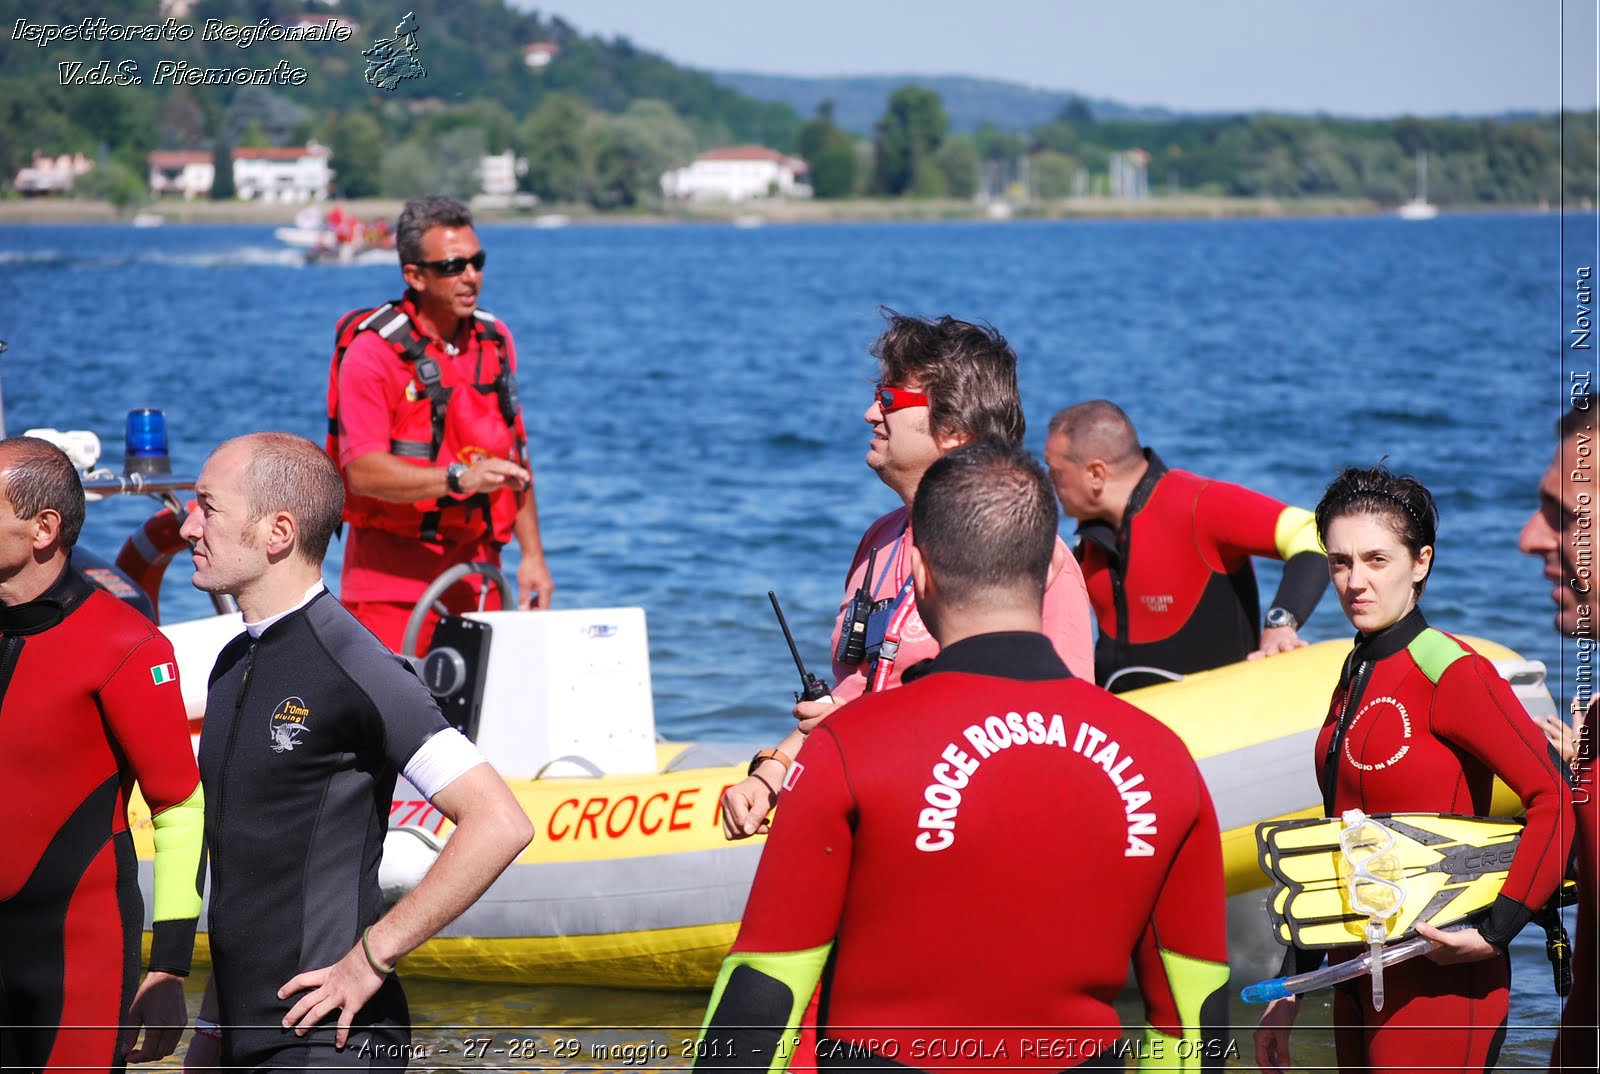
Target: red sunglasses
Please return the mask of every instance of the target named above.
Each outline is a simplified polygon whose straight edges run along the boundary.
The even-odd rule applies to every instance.
[[[924,394],[901,388],[878,387],[876,391],[876,399],[884,415],[901,409],[929,405],[928,397]]]

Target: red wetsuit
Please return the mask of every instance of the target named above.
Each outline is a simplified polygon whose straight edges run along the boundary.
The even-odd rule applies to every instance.
[[[149,968],[187,975],[200,902],[201,796],[172,647],[153,624],[70,567],[35,601],[0,608],[0,779],[10,802],[5,852],[0,861],[0,1066],[30,1070],[71,1067],[103,1070],[122,1067],[115,1028],[124,1019],[138,982],[143,908],[126,810],[135,779],[156,819],[161,864],[157,871],[154,937]]]
[[[1328,816],[1356,807],[1369,813],[1422,812],[1488,815],[1494,777],[1504,780],[1526,806],[1526,826],[1502,891],[1479,930],[1503,952],[1497,956],[1471,964],[1443,966],[1419,957],[1386,972],[1387,1003],[1380,1013],[1372,1009],[1370,989],[1362,982],[1338,988],[1335,998],[1335,1036],[1338,1061],[1344,1069],[1477,1070],[1493,1067],[1505,1031],[1510,967],[1504,948],[1555,891],[1565,871],[1572,832],[1570,792],[1553,761],[1545,737],[1490,662],[1451,637],[1428,627],[1419,609],[1389,628],[1357,642],[1336,690],[1314,752]]]
[[[1148,469],[1131,494],[1119,530],[1102,520],[1080,523],[1077,553],[1100,632],[1095,652],[1095,680],[1104,685],[1116,670],[1134,667],[1154,667],[1184,675],[1240,661],[1259,644],[1261,613],[1252,555],[1285,560],[1283,576],[1274,604],[1288,609],[1302,624],[1310,615],[1327,584],[1326,559],[1317,540],[1312,514],[1243,487],[1168,468],[1147,448]],[[1112,684],[1117,692],[1163,681],[1160,677],[1129,672]]]
[[[1222,1065],[1227,979],[1222,864],[1215,814],[1196,765],[1178,737],[1156,720],[1081,680],[1072,679],[1044,635],[1004,632],[968,638],[945,649],[917,681],[848,704],[814,732],[789,773],[783,803],[760,862],[740,931],[713,993],[696,1067],[765,1066],[776,1047],[791,1048],[794,1037],[777,1029],[797,1021],[826,962],[818,1055],[822,1068],[900,1065],[925,1069],[1060,1070],[1107,1057],[1121,1033],[1113,1004],[1133,959],[1146,1005],[1146,1051],[1197,1070],[1202,1056]]]
[[[903,506],[879,518],[866,530],[851,560],[843,598],[832,635],[830,652],[837,653],[847,607],[856,591],[865,585],[871,599],[880,606],[881,621],[886,628],[903,608],[905,613],[895,654],[882,687],[898,686],[906,669],[937,654],[940,648],[918,613],[914,594],[908,590],[910,534],[909,510]],[[1093,671],[1093,655],[1089,608],[1080,568],[1057,538],[1061,568],[1049,581],[1043,599],[1043,632],[1050,638],[1058,655],[1074,675],[1087,679]],[[832,696],[841,704],[866,693],[878,665],[870,658],[852,666],[834,659]],[[865,578],[869,557],[873,562],[873,579]]]

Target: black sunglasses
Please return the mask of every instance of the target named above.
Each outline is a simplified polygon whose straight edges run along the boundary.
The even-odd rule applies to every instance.
[[[481,249],[470,257],[460,257],[431,261],[420,261],[412,263],[418,267],[430,269],[442,276],[451,277],[461,275],[468,266],[481,271],[486,263],[486,253]]]

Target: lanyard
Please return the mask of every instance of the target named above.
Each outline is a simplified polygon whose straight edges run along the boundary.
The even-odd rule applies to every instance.
[[[871,586],[869,596],[875,600],[877,594],[887,579],[891,570],[893,570],[896,584],[900,584],[902,577],[901,564],[904,551],[906,532],[902,531],[901,535],[897,539],[894,553],[885,564],[876,581],[867,579]]]
[[[913,581],[908,578],[899,593],[890,611],[889,622],[873,668],[869,689],[873,691],[880,691],[886,688],[894,666],[899,644],[905,625],[916,609]]]

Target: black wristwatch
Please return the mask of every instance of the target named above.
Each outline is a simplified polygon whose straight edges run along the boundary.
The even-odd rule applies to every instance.
[[[462,477],[469,469],[468,465],[460,461],[454,461],[447,467],[446,480],[448,490],[453,494],[461,495],[464,491],[461,481]]]
[[[1266,629],[1282,628],[1286,627],[1292,630],[1297,630],[1300,623],[1294,614],[1281,606],[1274,606],[1265,614],[1264,625]]]

